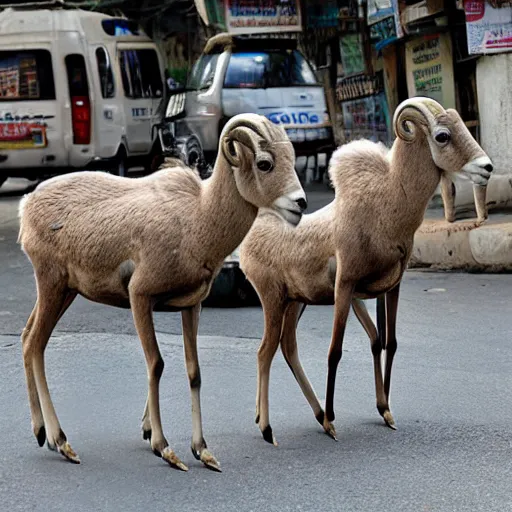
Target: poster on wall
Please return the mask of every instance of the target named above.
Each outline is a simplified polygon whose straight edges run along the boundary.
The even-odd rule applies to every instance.
[[[387,145],[390,144],[390,121],[388,107],[385,92],[379,94],[349,101],[342,102],[344,134],[347,141],[363,138],[369,139],[375,142],[379,141]]]
[[[228,32],[232,34],[250,34],[284,32],[294,32],[301,31],[301,20],[299,0],[225,0],[225,21]]]
[[[456,108],[451,40],[449,34],[438,34],[436,35],[420,37],[406,43],[406,68],[408,92],[409,97],[418,96],[425,96],[436,100],[445,108]]]
[[[512,51],[512,6],[509,5],[501,8],[494,8],[484,0],[464,0],[464,7],[466,18],[468,49],[468,54],[486,54],[506,52]]]
[[[372,44],[379,50],[398,39],[403,37],[404,34],[400,19],[398,0],[368,0],[368,7],[367,20],[370,30],[370,39]]]
[[[340,52],[343,75],[345,77],[357,74],[363,74],[366,70],[364,52],[361,34],[359,33],[355,33],[353,34],[347,34],[341,37],[339,41]]]
[[[393,4],[392,0],[368,0],[367,5],[367,21],[368,25],[376,23],[390,16],[394,16]]]

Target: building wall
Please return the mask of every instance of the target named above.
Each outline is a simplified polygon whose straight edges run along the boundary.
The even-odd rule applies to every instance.
[[[512,52],[494,55],[482,56],[477,63],[477,85],[480,120],[480,132],[481,144],[493,162],[495,168],[489,184],[488,195],[488,201],[495,202],[497,207],[512,206],[512,95],[510,91],[510,84],[512,84]]]

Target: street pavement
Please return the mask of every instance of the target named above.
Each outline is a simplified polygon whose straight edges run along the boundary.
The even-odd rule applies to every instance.
[[[264,442],[254,421],[256,354],[263,328],[261,308],[204,308],[200,321],[199,351],[202,373],[202,401],[205,438],[222,465],[223,474],[212,473],[197,463],[190,452],[191,420],[188,383],[184,367],[179,314],[156,314],[156,329],[166,366],[161,383],[162,421],[169,443],[190,469],[187,474],[173,470],[154,455],[139,433],[147,387],[145,364],[129,311],[93,304],[79,297],[58,325],[46,351],[47,376],[56,409],[68,439],[81,458],[82,465],[72,465],[53,452],[39,448],[31,431],[19,336],[36,299],[32,268],[17,244],[17,204],[27,185],[23,180],[10,180],[0,192],[0,511],[297,511],[415,511],[512,511],[512,275],[461,274],[408,271],[404,279],[398,318],[398,347],[392,385],[391,407],[399,430],[385,428],[375,408],[372,361],[368,339],[352,314],[349,320],[335,394],[337,443],[324,435],[280,354],[276,356],[272,369],[270,392],[271,422],[279,447]],[[319,398],[324,401],[326,361],[332,323],[332,307],[308,307],[298,327],[300,356]],[[328,201],[333,194],[319,187],[308,195],[313,209]],[[374,301],[369,301],[369,310],[374,314]]]

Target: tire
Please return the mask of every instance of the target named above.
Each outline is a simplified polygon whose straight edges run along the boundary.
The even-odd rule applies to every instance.
[[[161,146],[158,139],[157,139],[150,153],[147,158],[144,168],[146,174],[151,174],[158,170],[160,166],[164,163],[165,159]]]
[[[206,161],[204,155],[200,142],[195,136],[192,136],[187,139],[185,143],[181,145],[180,153],[182,161],[192,168],[196,167],[202,179],[207,178],[211,173],[211,168]]]
[[[112,172],[112,174],[122,177],[128,177],[128,169],[126,152],[124,148],[125,147],[121,147],[118,152]]]
[[[204,158],[202,149],[200,144],[198,140],[194,137],[189,137],[181,148],[181,158],[187,165],[191,167],[195,167],[198,163],[200,159]]]

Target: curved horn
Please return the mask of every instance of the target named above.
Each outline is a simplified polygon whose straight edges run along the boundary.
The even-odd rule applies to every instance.
[[[242,144],[252,151],[255,155],[259,150],[259,141],[265,138],[261,130],[262,116],[256,115],[242,115],[234,118],[225,126],[221,136],[221,145],[222,151],[225,157],[231,165],[239,165],[240,163],[235,144],[236,143]]]
[[[416,135],[414,127],[411,131],[406,123],[411,122],[415,125],[426,125],[432,128],[436,122],[436,117],[445,112],[442,106],[437,102],[429,98],[420,97],[416,97],[403,101],[397,108],[395,112],[393,122],[394,130],[397,136],[406,142],[410,142],[414,140]]]

